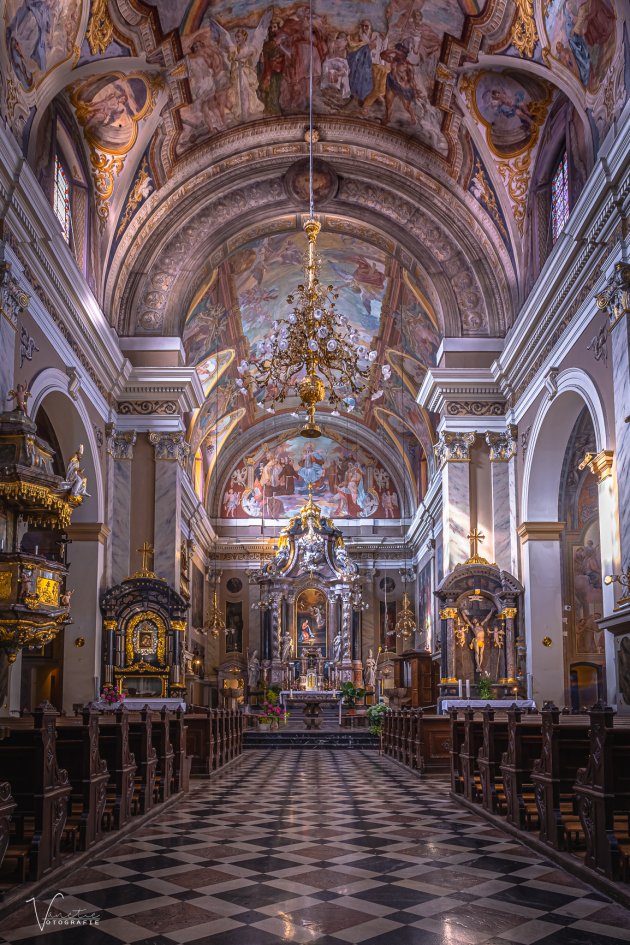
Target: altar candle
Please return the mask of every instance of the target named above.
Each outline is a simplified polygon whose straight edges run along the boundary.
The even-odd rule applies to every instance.
[[[458,695],[460,699],[462,696],[462,681],[461,678],[458,682]]]
[[[35,555],[37,556],[39,554],[38,545],[36,545],[35,548]]]
[[[470,681],[468,678],[466,681],[466,697],[469,698],[470,698]]]

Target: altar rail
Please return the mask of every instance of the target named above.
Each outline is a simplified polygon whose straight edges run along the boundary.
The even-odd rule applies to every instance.
[[[196,763],[196,774],[210,774],[241,753],[242,726],[240,713],[226,710],[196,709],[192,712],[144,709],[130,712],[124,707],[114,712],[103,712],[89,705],[72,716],[59,715],[52,706],[44,702],[31,714],[2,720],[3,738],[0,742],[0,899],[11,896],[19,883],[36,881],[48,876],[73,854],[87,850],[113,832],[123,829],[141,815],[155,812],[176,795],[188,791],[191,763]]]
[[[450,727],[449,718],[442,716],[425,714],[421,708],[414,709],[399,709],[389,710],[383,717],[381,744],[382,752],[409,767],[425,774],[447,773],[449,769],[450,751]]]
[[[453,795],[486,813],[503,818],[525,837],[532,836],[541,844],[563,855],[576,858],[574,862],[610,880],[630,882],[630,720],[615,718],[612,708],[597,703],[585,716],[562,713],[554,704],[546,703],[538,716],[525,714],[515,707],[500,717],[490,708],[480,712],[451,710],[451,786]]]

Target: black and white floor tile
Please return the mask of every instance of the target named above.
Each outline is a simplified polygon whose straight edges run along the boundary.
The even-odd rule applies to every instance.
[[[0,942],[21,945],[277,945],[534,945],[619,945],[630,940],[630,913],[449,800],[446,782],[422,779],[373,752],[252,750],[210,781],[194,782],[192,792],[175,808],[70,876],[59,889],[37,898],[41,918],[53,893],[61,891],[52,911],[97,915],[98,926],[38,928],[31,902],[0,924]]]

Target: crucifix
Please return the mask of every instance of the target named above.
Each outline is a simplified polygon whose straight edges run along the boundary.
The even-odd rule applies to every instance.
[[[153,556],[153,547],[145,540],[142,547],[136,550],[142,555],[142,571],[148,571],[148,559]]]
[[[479,544],[485,540],[485,535],[479,532],[478,528],[476,526],[469,534],[467,537],[470,542],[470,555],[471,559],[478,557],[478,550]]]

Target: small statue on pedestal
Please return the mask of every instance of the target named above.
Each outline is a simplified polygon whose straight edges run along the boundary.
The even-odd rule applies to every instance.
[[[281,661],[287,664],[291,659],[293,648],[293,643],[291,635],[289,632],[285,632],[282,636],[281,640],[282,644],[281,653]]]
[[[333,663],[340,663],[342,658],[342,638],[341,633],[339,630],[333,640]]]
[[[258,659],[257,650],[254,650],[251,656],[248,660],[248,684],[250,690],[256,690],[259,684],[261,669],[260,660]]]
[[[376,671],[376,661],[373,656],[373,652],[370,648],[368,657],[365,664],[364,677],[365,685],[366,689],[375,689]]]
[[[87,480],[81,467],[81,463],[84,450],[83,445],[80,444],[68,463],[66,470],[64,485],[64,489],[74,496],[90,496],[87,492]]]
[[[9,391],[7,397],[8,400],[15,400],[15,410],[27,416],[28,415],[27,402],[31,395],[26,383],[17,383],[15,388]]]

